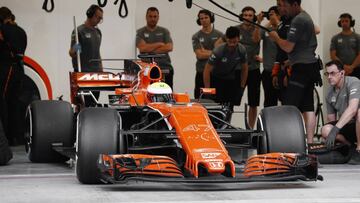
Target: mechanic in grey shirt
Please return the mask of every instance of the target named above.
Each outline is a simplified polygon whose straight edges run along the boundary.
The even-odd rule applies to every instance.
[[[332,60],[339,60],[344,64],[344,68],[346,75],[354,76],[360,79],[360,35],[354,32],[351,28],[355,26],[355,21],[349,13],[344,13],[339,16],[338,26],[342,28],[341,32],[333,36],[331,40],[330,51],[330,56]]]
[[[95,5],[91,5],[86,13],[87,19],[84,24],[78,26],[78,30],[79,44],[75,44],[75,33],[73,30],[71,37],[71,47],[68,54],[72,57],[72,62],[75,72],[78,72],[77,60],[76,55],[76,51],[80,48],[81,72],[103,72],[102,61],[90,62],[91,59],[101,59],[100,52],[100,48],[102,36],[101,32],[97,26],[103,18],[103,11],[99,6]]]
[[[72,32],[71,41],[71,47],[68,54],[72,57],[72,61],[73,67],[75,72],[78,72],[77,51],[80,51],[81,68],[81,72],[102,72],[103,70],[102,62],[100,61],[92,62],[91,59],[101,59],[100,50],[101,41],[102,37],[101,31],[98,29],[97,25],[102,21],[103,17],[103,11],[98,5],[92,4],[88,9],[86,13],[87,18],[84,24],[78,26],[78,32],[79,42],[80,43],[76,44],[75,31]],[[96,101],[89,95],[84,96],[85,101],[85,106],[96,106]],[[97,101],[101,93],[99,91],[91,91]]]
[[[217,42],[224,36],[223,33],[213,28],[212,24],[215,20],[214,14],[207,10],[200,10],[198,14],[197,24],[202,26],[202,28],[192,36],[192,45],[197,59],[196,64],[196,71],[195,82],[194,97],[199,99],[200,93],[200,87],[204,87],[203,78],[203,74],[204,68],[212,52],[215,47]]]
[[[247,84],[248,90],[248,102],[249,108],[248,117],[249,127],[254,128],[257,116],[257,108],[260,102],[260,86],[261,82],[260,65],[260,59],[259,55],[260,49],[260,42],[261,38],[259,28],[255,26],[248,22],[244,21],[245,22],[237,26],[240,32],[240,43],[245,46],[247,54],[249,68]],[[255,22],[257,21],[256,12],[254,8],[249,6],[245,6],[242,10],[240,15],[245,19]]]
[[[351,163],[352,162],[360,165],[360,133],[357,133],[356,129],[360,124],[360,112],[359,108],[360,90],[360,80],[355,77],[349,76],[345,76],[345,73],[343,65],[340,61],[332,61],[326,64],[326,69],[325,76],[327,76],[330,87],[326,99],[327,113],[328,123],[322,127],[322,135],[326,140],[326,145],[330,150],[335,144],[335,140],[350,146],[357,142],[357,150],[352,157]]]
[[[317,46],[317,42],[314,25],[311,18],[301,7],[301,0],[284,0],[285,9],[288,16],[293,18],[290,27],[288,35],[286,40],[280,38],[277,32],[273,31],[269,33],[270,37],[278,44],[281,49],[287,52],[292,69],[287,88],[285,94],[283,104],[296,106],[303,114],[307,135],[307,143],[313,143],[314,134],[316,122],[315,123],[314,102],[313,96],[314,88],[314,83],[321,82],[321,77],[319,69],[319,65],[315,56],[315,50]]]
[[[204,84],[206,88],[212,87],[216,89],[216,102],[228,104],[232,110],[234,105],[240,105],[243,93],[246,83],[248,72],[248,68],[246,51],[245,47],[239,44],[239,30],[235,27],[231,27],[227,28],[226,33],[226,43],[225,43],[214,49],[205,67],[204,72]]]
[[[276,62],[277,50],[277,45],[269,37],[269,33],[264,30],[260,30],[261,34],[261,38],[263,41],[263,71],[261,75],[261,79],[264,92],[264,107],[275,106],[277,105],[279,97],[279,90],[274,87],[272,81],[272,71],[275,60]],[[269,22],[267,26],[268,30],[277,30],[280,23],[280,15],[277,9],[277,6],[272,6],[274,7],[269,8],[268,12]],[[262,22],[264,16],[262,11],[257,17],[259,22]]]
[[[155,59],[159,66],[163,72],[163,76],[166,83],[173,89],[173,78],[174,72],[169,54],[173,49],[173,43],[170,34],[169,30],[163,27],[157,25],[159,18],[159,13],[158,9],[154,7],[147,8],[146,17],[147,25],[137,30],[136,39],[136,45],[139,50],[140,54],[165,54],[165,57]]]

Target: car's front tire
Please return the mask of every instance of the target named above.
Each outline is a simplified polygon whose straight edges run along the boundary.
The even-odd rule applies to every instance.
[[[119,150],[120,141],[119,141],[121,122],[121,118],[118,112],[114,109],[98,108],[86,108],[78,114],[77,147],[76,173],[79,181],[85,184],[96,184],[100,183],[100,172],[97,166],[97,161],[99,157],[99,154],[116,154]]]

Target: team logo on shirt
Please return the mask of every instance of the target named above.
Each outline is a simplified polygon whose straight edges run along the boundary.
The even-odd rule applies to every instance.
[[[220,60],[224,63],[225,63],[229,60],[225,57],[224,57]]]
[[[355,88],[350,90],[350,95],[352,95],[356,93],[357,93],[357,89]]]
[[[205,40],[202,36],[201,38],[200,36],[199,41],[203,43]]]
[[[338,43],[342,43],[343,41],[342,37],[341,39],[340,37],[338,40]]]
[[[163,36],[163,33],[156,33],[156,36]]]
[[[85,36],[87,38],[91,38],[91,33],[86,33]]]
[[[334,95],[331,99],[332,104],[333,103],[336,103],[336,97]]]
[[[295,28],[290,28],[290,29],[289,33],[292,34],[296,34],[294,33],[298,30]]]
[[[144,33],[144,37],[147,38],[149,37],[149,33]]]

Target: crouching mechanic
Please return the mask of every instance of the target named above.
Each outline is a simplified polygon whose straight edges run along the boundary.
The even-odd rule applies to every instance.
[[[326,69],[325,76],[327,76],[329,84],[331,85],[326,98],[326,102],[328,115],[327,116],[329,123],[323,126],[321,133],[322,133],[322,137],[326,139],[326,145],[329,150],[334,147],[336,141],[346,144],[350,146],[356,142],[357,142],[356,150],[349,163],[356,164],[360,164],[360,112],[359,108],[360,90],[360,80],[355,77],[345,76],[344,65],[339,61],[332,61],[326,64]],[[336,120],[336,114],[338,114],[338,120]]]
[[[241,100],[246,83],[248,73],[247,56],[245,47],[239,43],[240,39],[239,35],[240,35],[238,28],[232,26],[226,29],[226,43],[225,43],[214,49],[206,65],[205,66],[203,78],[204,78],[204,84],[206,88],[212,87],[216,89],[216,102],[225,104],[229,104],[231,110],[234,105],[240,105]],[[211,80],[209,79],[211,74]]]

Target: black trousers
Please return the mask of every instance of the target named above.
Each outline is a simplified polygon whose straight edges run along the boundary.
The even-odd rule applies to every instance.
[[[196,72],[195,81],[194,97],[196,99],[198,99],[200,96],[200,88],[203,88],[204,87],[203,78],[203,72]]]
[[[0,122],[0,166],[3,165],[7,164],[9,160],[11,160],[13,156],[12,152],[8,144],[8,140],[7,140],[2,126],[2,122]]]
[[[0,64],[0,93],[1,97],[0,102],[0,116],[2,121],[3,127],[5,134],[11,145],[24,142],[24,119],[25,115],[23,115],[22,107],[23,105],[19,98],[22,92],[22,88],[24,75],[24,68],[21,62],[17,63],[9,64]]]
[[[263,89],[264,91],[264,107],[277,106],[278,101],[279,97],[279,90],[275,89],[272,83],[272,77],[271,72],[263,70],[261,77]]]

